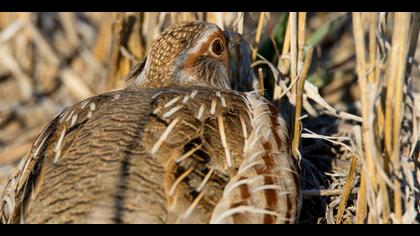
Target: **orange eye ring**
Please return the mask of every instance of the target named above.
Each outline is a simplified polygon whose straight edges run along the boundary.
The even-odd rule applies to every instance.
[[[217,38],[212,42],[210,47],[210,51],[214,56],[219,57],[223,55],[224,51],[225,48],[223,43],[221,39]]]

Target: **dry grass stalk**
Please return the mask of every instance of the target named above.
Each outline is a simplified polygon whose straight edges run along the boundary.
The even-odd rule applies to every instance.
[[[15,77],[20,89],[22,95],[25,100],[29,99],[32,95],[33,90],[30,76],[25,73],[22,69],[17,61],[13,56],[8,46],[0,46],[0,54],[2,55],[0,58],[0,62],[3,66],[7,67],[14,76]]]
[[[258,68],[258,72],[259,88],[259,92],[261,96],[264,96],[264,85],[263,72],[261,67]]]
[[[378,152],[381,153],[380,147],[380,143],[381,137],[388,135],[385,133],[386,127],[385,123],[387,118],[386,114],[383,108],[386,106],[377,105],[375,106],[376,116],[376,131],[375,138],[378,148]],[[391,208],[389,203],[389,199],[388,188],[385,182],[389,180],[387,176],[384,182],[380,177],[378,195],[386,204],[382,204],[382,221],[384,223],[389,223],[389,217],[391,213]],[[375,91],[379,91],[382,89],[377,82],[381,76],[381,71],[384,66],[381,60],[375,67],[371,73],[374,73],[374,77],[372,80],[372,82],[375,87]],[[382,163],[382,168],[378,170],[389,174],[389,158],[386,157],[381,159]],[[372,22],[371,25],[376,24],[375,20],[379,17],[379,23],[385,28],[387,23],[385,21],[385,15],[381,14],[381,16],[376,17],[372,16],[371,19]],[[386,35],[382,34],[379,39],[386,42]],[[375,53],[379,50],[372,47],[370,53]],[[377,216],[370,214],[369,219],[373,219]],[[372,41],[378,41],[377,37],[370,39]],[[387,52],[382,52],[382,56],[387,56]],[[376,209],[372,204],[371,203],[371,208]],[[379,30],[377,27],[375,31]],[[372,32],[370,36],[373,37]],[[370,13],[373,14],[378,14],[376,13]]]
[[[259,17],[256,34],[255,37],[255,45],[256,45],[253,51],[253,53],[252,57],[253,61],[255,61],[257,56],[258,46],[260,42],[262,34],[265,17],[264,18],[265,13],[263,12],[262,11],[259,15]]]
[[[379,72],[380,72],[377,68],[376,62],[377,46],[376,34],[377,32],[377,21],[378,17],[377,13],[369,13],[370,18],[369,31],[369,70],[370,72],[368,76],[368,81],[371,83],[377,84],[379,79]]]
[[[302,194],[304,198],[316,197],[331,196],[342,195],[345,190],[343,189],[307,189],[302,191]],[[358,188],[352,188],[349,192],[349,194],[355,194],[361,190]]]
[[[290,37],[290,45],[291,43],[290,50],[290,70],[291,80],[294,84],[297,78],[297,72],[298,74],[297,67],[298,64],[297,59],[297,31],[297,13],[295,12],[290,12],[289,25],[290,23]],[[292,91],[295,91],[295,85],[292,86]]]
[[[237,32],[241,34],[245,33],[244,32],[244,19],[245,13],[243,12],[241,12],[237,14],[237,19],[236,23],[237,27]]]
[[[105,64],[108,62],[108,58],[110,57],[110,53],[112,45],[110,42],[112,42],[112,25],[114,17],[115,16],[112,15],[116,13],[103,13],[106,14],[103,18],[98,26],[98,35],[95,41],[96,41],[93,50],[95,56],[100,63]]]
[[[363,124],[363,134],[364,158],[367,163],[367,169],[363,170],[368,173],[367,177],[369,177],[376,193],[377,186],[376,171],[375,167],[376,155],[375,145],[372,128],[373,117],[372,116],[373,101],[371,101],[371,96],[368,95],[372,93],[372,91],[369,86],[366,75],[367,70],[366,69],[365,49],[364,36],[364,31],[361,19],[361,13],[353,13],[353,26],[356,48],[356,55],[358,80],[360,89],[361,97],[362,112]]]
[[[300,74],[300,72],[302,68],[304,52],[305,42],[306,22],[306,12],[299,12],[298,15],[298,44],[298,59],[297,57],[298,63],[298,70]]]
[[[290,35],[291,28],[290,19],[290,13],[289,15],[286,30],[285,36],[284,38],[282,50],[281,55],[283,55],[279,58],[278,62],[277,67],[282,74],[287,74],[290,67],[290,57],[286,59],[286,55],[289,55],[290,47],[291,36]]]
[[[42,34],[36,26],[31,22],[29,22],[26,28],[31,37],[41,53],[42,53],[46,60],[54,67],[58,66],[60,62],[59,56],[57,55],[52,47],[48,41]]]
[[[301,115],[304,86],[305,82],[309,69],[310,64],[312,57],[312,49],[309,49],[306,56],[303,71],[300,65],[303,64],[303,53],[305,41],[306,15],[306,13],[298,13],[298,19],[296,19],[296,13],[291,13],[291,36],[292,48],[291,52],[293,56],[291,57],[292,84],[298,79],[297,86],[296,84],[292,86],[292,91],[294,87],[295,88],[294,92],[295,96],[295,105],[294,124],[292,144],[292,151],[295,159],[300,159],[299,148],[300,133],[301,127],[301,123],[300,119]],[[296,20],[298,20],[298,27],[297,31],[298,34],[296,38]],[[298,44],[298,54],[296,59],[296,47]],[[297,73],[301,74],[298,77]]]
[[[60,74],[63,82],[64,84],[69,90],[78,100],[82,100],[88,97],[94,96],[95,92],[89,87],[81,77],[72,70],[70,69],[64,69]]]
[[[119,75],[121,75],[124,68],[122,69],[124,62],[121,62],[121,56],[120,47],[122,43],[122,33],[124,22],[124,13],[114,13],[113,15],[112,36],[111,53],[110,60],[109,65],[110,63],[110,71],[107,79],[108,83],[107,86],[107,90],[115,87],[119,79]]]
[[[0,164],[5,165],[3,164],[12,163],[18,161],[22,156],[26,154],[32,145],[32,140],[18,145],[12,146],[13,145],[8,146],[5,150],[0,150]]]
[[[296,97],[294,126],[293,133],[292,147],[295,159],[300,159],[299,154],[299,145],[301,126],[301,121],[300,121],[302,110],[302,106],[304,87],[308,73],[312,58],[313,49],[309,48],[306,55],[303,69],[298,79],[298,81],[296,93],[295,97]]]
[[[351,164],[347,177],[346,182],[344,186],[339,205],[338,210],[336,217],[336,223],[339,224],[341,223],[344,212],[348,198],[350,194],[353,182],[355,176],[357,163],[359,158],[355,155],[353,155]]]
[[[60,14],[59,12],[59,17],[61,20],[67,39],[68,38],[70,45],[70,46],[75,47],[79,44],[79,39],[77,33],[76,18],[75,13],[65,12],[61,12]]]
[[[357,224],[363,224],[365,221],[367,213],[367,209],[366,190],[366,172],[362,170],[361,177],[360,189],[358,193],[357,204],[355,222]]]
[[[392,148],[391,157],[394,174],[394,207],[397,223],[402,223],[402,212],[401,193],[400,191],[401,185],[398,179],[400,176],[401,171],[400,160],[400,135],[403,110],[403,88],[405,81],[405,71],[407,63],[408,43],[410,23],[410,19],[411,17],[409,13],[395,13],[394,20],[394,24],[399,26],[394,28],[392,39],[393,44],[391,53],[392,59],[397,60],[391,63],[392,72],[386,80],[392,80],[394,83],[392,88],[395,88],[394,100],[392,130],[393,134],[392,139]],[[392,90],[389,86],[386,91]],[[385,127],[388,127],[387,122]]]

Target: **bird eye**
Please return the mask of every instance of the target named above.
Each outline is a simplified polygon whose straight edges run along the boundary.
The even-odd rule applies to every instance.
[[[224,50],[224,46],[222,41],[218,38],[212,42],[211,45],[210,49],[213,54],[215,54],[215,56],[221,56],[223,54]]]

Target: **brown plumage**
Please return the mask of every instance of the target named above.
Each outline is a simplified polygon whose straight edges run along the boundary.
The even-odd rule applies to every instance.
[[[188,22],[172,26],[155,41],[145,61],[130,74],[130,84],[127,88],[89,98],[68,108],[51,121],[35,142],[29,153],[21,162],[16,173],[8,182],[0,203],[1,222],[6,223],[238,223],[292,223],[296,221],[300,206],[300,183],[298,169],[291,155],[287,126],[273,105],[254,92],[243,93],[231,90],[228,75],[228,37],[216,25],[200,22]]]

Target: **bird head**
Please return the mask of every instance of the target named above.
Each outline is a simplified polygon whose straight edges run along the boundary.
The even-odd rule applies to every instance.
[[[231,89],[230,85],[228,67],[228,57],[229,37],[227,33],[219,28],[217,25],[205,22],[183,22],[183,23],[172,25],[159,35],[159,37],[154,41],[141,69],[139,74],[135,78],[135,82],[138,86],[147,88],[173,86],[185,87],[194,86],[203,86],[224,89]]]

